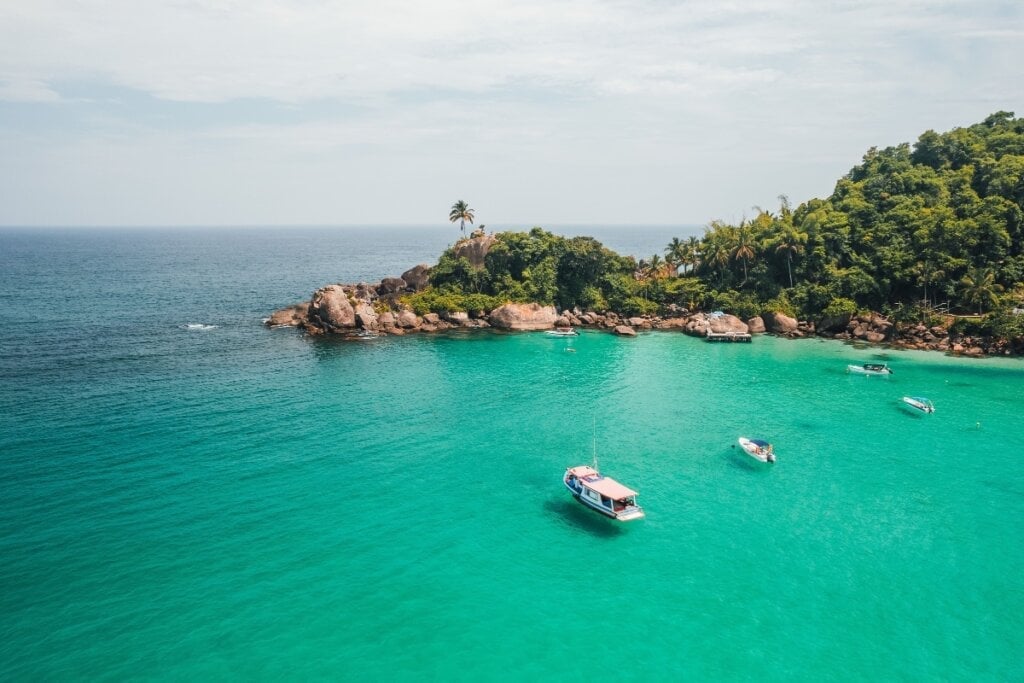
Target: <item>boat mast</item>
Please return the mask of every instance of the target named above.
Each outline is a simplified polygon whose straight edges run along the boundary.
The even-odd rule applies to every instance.
[[[599,471],[598,462],[597,450],[596,445],[596,417],[594,417],[593,438],[593,468]]]

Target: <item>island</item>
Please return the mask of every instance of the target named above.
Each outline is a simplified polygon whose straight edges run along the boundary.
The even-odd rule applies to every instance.
[[[702,237],[674,238],[660,254],[639,258],[617,254],[589,236],[563,237],[537,227],[528,230],[488,233],[480,228],[465,236],[464,223],[473,213],[463,201],[452,208],[464,234],[432,264],[421,264],[375,283],[330,284],[315,291],[311,299],[272,313],[268,326],[296,326],[313,335],[393,335],[461,329],[538,330],[562,327],[592,327],[629,337],[641,330],[674,330],[705,337],[771,333],[793,338],[819,336],[913,349],[929,349],[971,356],[1024,354],[1024,120],[999,111],[978,124],[942,133],[927,130],[915,143],[868,150],[860,163],[838,180],[831,196],[792,207],[783,194],[775,211],[755,207],[753,216],[732,224],[716,220],[708,224]]]

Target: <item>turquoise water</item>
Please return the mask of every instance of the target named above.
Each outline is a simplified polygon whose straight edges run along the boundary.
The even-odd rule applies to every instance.
[[[0,295],[8,316],[0,362],[0,629],[0,669],[6,679],[193,678],[392,680],[582,680],[605,674],[619,680],[1021,679],[1024,675],[1023,471],[1018,444],[1024,423],[1024,363],[1013,358],[970,362],[938,355],[759,337],[751,345],[714,345],[676,333],[649,333],[630,340],[590,331],[572,340],[533,334],[459,334],[345,342],[262,328],[259,317],[350,271],[370,271],[393,234],[316,233],[331,249],[282,251],[285,240],[267,232],[161,232],[144,235],[117,232],[0,234]],[[639,490],[647,519],[619,526],[575,504],[559,482],[565,466],[589,462],[595,440],[603,471]],[[770,438],[779,457],[771,468],[754,462],[733,447],[739,435]],[[879,360],[895,367],[890,379],[846,375],[845,364]],[[429,260],[435,234],[404,234],[411,263]],[[938,409],[931,417],[909,412],[898,400],[908,394],[928,396]]]

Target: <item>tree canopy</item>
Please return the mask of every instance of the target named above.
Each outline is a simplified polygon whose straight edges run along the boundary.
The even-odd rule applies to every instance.
[[[755,207],[753,217],[736,225],[717,220],[708,223],[702,238],[672,239],[663,252],[640,260],[617,255],[590,237],[564,238],[537,227],[528,232],[500,232],[481,269],[476,269],[449,248],[433,271],[431,296],[447,295],[452,306],[463,295],[487,296],[489,301],[535,301],[567,308],[608,309],[627,314],[664,312],[672,303],[692,309],[712,306],[744,316],[775,309],[812,319],[827,312],[925,310],[935,307],[967,313],[981,313],[1024,305],[1024,158],[1024,120],[999,111],[977,124],[943,133],[926,130],[915,143],[868,150],[859,164],[838,180],[830,197],[810,200],[793,209],[784,194],[776,212]],[[472,211],[461,201],[452,208],[451,220],[472,220]]]

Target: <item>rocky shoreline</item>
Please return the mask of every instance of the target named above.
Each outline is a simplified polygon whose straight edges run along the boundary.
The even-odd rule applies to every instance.
[[[930,350],[971,357],[1024,355],[1024,339],[1017,342],[952,334],[946,326],[899,325],[878,314],[843,316],[812,321],[799,321],[778,311],[744,321],[730,314],[697,312],[673,306],[667,316],[626,316],[610,311],[562,311],[535,303],[507,303],[492,310],[456,311],[418,315],[402,303],[402,297],[422,290],[428,285],[430,266],[421,263],[398,277],[384,278],[380,283],[334,284],[317,289],[310,300],[275,311],[265,322],[270,327],[296,327],[311,335],[335,335],[358,338],[368,334],[397,336],[415,333],[429,333],[460,329],[492,329],[510,331],[543,330],[570,327],[598,329],[622,336],[635,336],[639,330],[677,330],[692,336],[704,337],[710,332],[718,334],[772,334],[789,338],[820,337],[860,342],[898,349]]]

